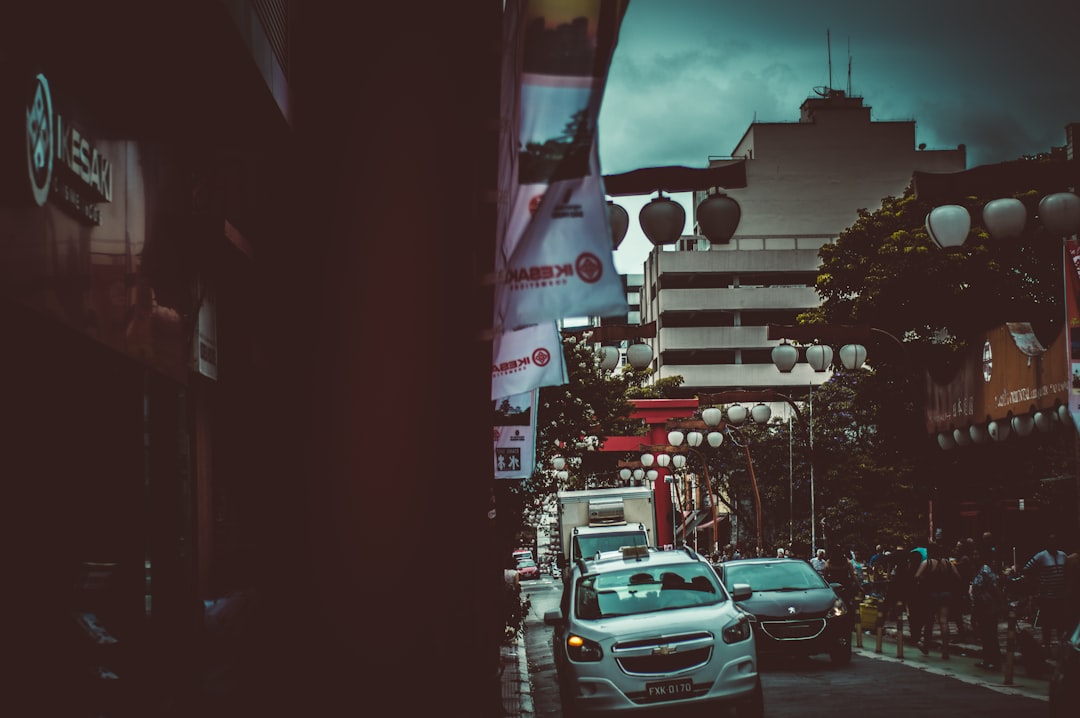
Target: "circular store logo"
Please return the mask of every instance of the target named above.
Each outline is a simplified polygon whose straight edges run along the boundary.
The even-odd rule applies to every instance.
[[[577,259],[575,263],[575,268],[578,275],[585,282],[591,284],[599,281],[603,273],[603,266],[599,258],[595,255],[591,253],[582,253]]]
[[[546,349],[541,347],[535,350],[532,354],[532,359],[535,364],[540,367],[546,366],[549,362],[551,358],[550,352]]]
[[[991,381],[992,371],[992,354],[990,342],[988,341],[984,343],[982,359],[982,366],[984,382],[988,383]]]
[[[53,107],[48,82],[43,74],[37,74],[33,94],[26,113],[27,152],[29,178],[35,202],[40,206],[44,205],[48,197],[54,160],[55,143],[53,135]]]

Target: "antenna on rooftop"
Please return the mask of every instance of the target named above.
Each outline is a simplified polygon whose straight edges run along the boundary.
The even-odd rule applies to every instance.
[[[832,76],[831,53],[831,46],[830,31],[831,30],[827,29],[827,49],[828,71],[828,88],[831,92],[832,86]]]
[[[852,96],[851,78],[851,69],[852,61],[850,45],[850,35],[848,38],[848,71],[847,94],[849,97]]]

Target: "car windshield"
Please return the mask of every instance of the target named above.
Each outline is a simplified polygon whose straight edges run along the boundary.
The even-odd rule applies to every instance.
[[[725,563],[722,568],[725,584],[730,590],[736,583],[749,584],[753,591],[791,591],[824,588],[828,586],[818,573],[808,563],[797,560],[781,560],[776,562],[760,563],[745,563],[733,562]]]
[[[525,568],[531,568],[536,566],[535,562],[531,560],[523,560],[518,562],[517,567],[518,569]]]
[[[596,619],[713,604],[726,600],[726,596],[717,582],[715,575],[707,565],[695,563],[655,567],[635,566],[622,570],[584,576],[579,580],[576,593],[575,610],[578,617],[585,619]]]

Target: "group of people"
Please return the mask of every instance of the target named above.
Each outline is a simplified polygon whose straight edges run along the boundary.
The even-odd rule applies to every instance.
[[[910,637],[924,654],[930,654],[935,626],[938,630],[942,658],[950,658],[951,626],[956,626],[957,640],[964,641],[968,630],[964,616],[969,618],[971,629],[981,646],[980,668],[997,669],[1001,662],[1001,649],[998,637],[998,625],[1005,615],[1011,582],[1022,580],[1031,583],[1035,625],[1041,627],[1044,647],[1049,647],[1054,632],[1060,641],[1080,618],[1080,553],[1065,554],[1054,535],[1048,536],[1045,546],[1021,566],[1007,566],[988,532],[978,541],[968,539],[956,543],[950,551],[940,544],[886,553],[878,550],[882,562],[871,561],[871,572],[888,571],[888,587],[881,614],[895,619],[903,609],[908,615]]]

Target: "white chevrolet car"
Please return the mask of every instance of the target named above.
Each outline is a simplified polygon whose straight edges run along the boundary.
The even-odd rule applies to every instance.
[[[553,627],[554,652],[565,716],[608,714],[671,713],[680,707],[697,712],[708,705],[734,707],[739,718],[763,716],[764,707],[755,640],[748,615],[733,601],[750,597],[750,586],[734,585],[730,595],[702,555],[687,549],[667,551],[636,547],[577,562],[570,568],[559,609],[545,613],[545,623]]]

